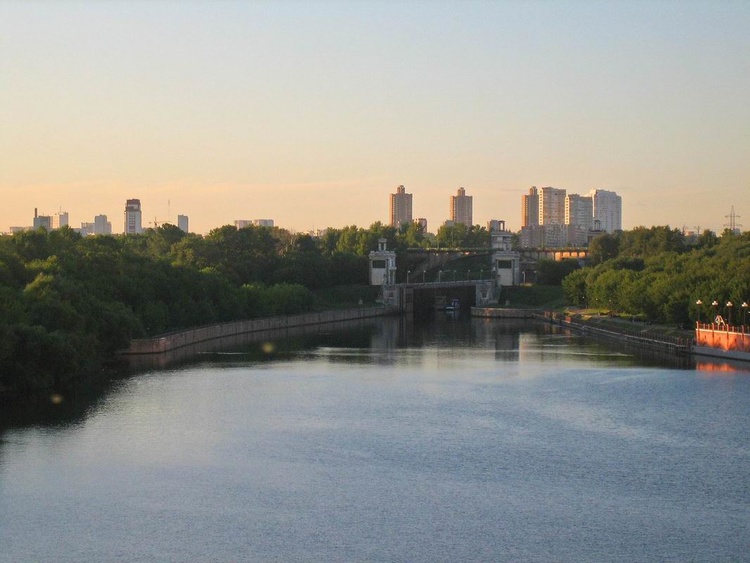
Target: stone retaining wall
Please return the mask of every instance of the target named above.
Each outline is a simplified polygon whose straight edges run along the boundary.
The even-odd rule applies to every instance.
[[[393,310],[383,307],[362,308],[339,310],[288,316],[248,320],[205,326],[157,336],[152,338],[136,339],[131,340],[129,349],[118,352],[124,355],[160,354],[179,348],[211,340],[235,336],[248,333],[284,329],[294,327],[336,322],[354,320],[391,314]]]

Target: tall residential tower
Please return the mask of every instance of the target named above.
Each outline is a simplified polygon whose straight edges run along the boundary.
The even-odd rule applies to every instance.
[[[124,215],[124,234],[138,234],[142,233],[142,216],[140,200],[138,199],[127,199]]]
[[[450,201],[450,220],[457,224],[457,223],[461,223],[470,228],[473,224],[473,196],[467,196],[463,187],[458,189],[456,196],[451,196]]]
[[[593,203],[593,215],[594,221],[598,223],[600,229],[609,233],[613,233],[622,229],[622,198],[614,192],[599,189],[595,189],[590,192]]]
[[[405,193],[405,187],[401,185],[397,187],[395,194],[390,194],[390,225],[394,227],[398,228],[403,224],[410,224],[412,221],[412,193]]]

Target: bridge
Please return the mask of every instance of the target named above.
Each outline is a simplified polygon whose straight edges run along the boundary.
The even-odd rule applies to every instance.
[[[498,250],[490,248],[469,248],[463,249],[453,248],[451,249],[409,249],[403,258],[399,258],[399,276],[404,282],[404,272],[408,272],[409,281],[419,280],[441,281],[452,276],[460,276],[466,274],[450,269],[453,263],[463,261],[473,261],[475,265],[472,273],[476,275],[483,273],[489,277],[492,264],[492,255]],[[571,249],[522,249],[518,251],[520,255],[520,265],[523,280],[535,280],[536,266],[540,260],[550,260],[559,261],[567,259],[584,259],[587,255],[587,249],[569,248]],[[476,262],[486,258],[486,264],[477,266]]]
[[[468,279],[466,280],[457,280],[421,283],[417,282],[403,283],[383,286],[381,298],[384,304],[397,308],[404,313],[423,313],[443,308],[454,299],[458,299],[461,307],[466,308],[473,306],[485,306],[497,301],[497,291],[494,281],[490,279]]]

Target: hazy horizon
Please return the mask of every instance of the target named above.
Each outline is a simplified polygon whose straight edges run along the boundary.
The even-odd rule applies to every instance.
[[[473,197],[475,224],[501,218],[514,231],[520,227],[521,196],[532,186],[552,186],[585,195],[592,189],[614,190],[623,198],[623,227],[665,225],[721,231],[733,205],[740,223],[750,224],[750,171],[750,3],[744,2],[190,2],[25,2],[5,0],[0,6],[0,230],[31,224],[35,207],[46,216],[67,210],[73,228],[104,213],[120,233],[126,198],[141,199],[144,227],[189,215],[191,231],[202,233],[238,219],[274,219],[276,226],[299,231],[389,221],[387,196],[402,184],[414,195],[413,217],[426,217],[431,233],[448,217],[449,198],[461,186]]]

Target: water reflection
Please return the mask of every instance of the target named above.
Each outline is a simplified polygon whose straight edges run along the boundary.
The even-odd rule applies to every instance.
[[[467,355],[492,353],[495,361],[508,363],[531,362],[569,363],[584,355],[590,361],[622,366],[643,365],[689,369],[696,368],[703,372],[730,373],[749,369],[746,363],[702,360],[696,365],[690,358],[667,355],[634,347],[616,347],[612,342],[599,342],[554,325],[528,320],[504,320],[448,316],[437,313],[433,318],[417,321],[404,317],[386,317],[254,333],[202,343],[163,354],[127,357],[128,364],[81,388],[68,390],[56,401],[50,396],[39,397],[19,404],[2,404],[0,410],[0,434],[4,428],[38,425],[47,426],[79,423],[128,378],[155,370],[175,370],[199,363],[222,365],[273,362],[303,356],[336,364],[352,364],[390,366],[418,366],[428,362],[450,362]]]
[[[667,367],[674,358],[642,360],[637,353],[540,323],[437,317],[428,324],[395,318],[316,327],[312,330],[255,335],[244,341],[218,342],[161,368],[137,368],[128,378],[111,380],[86,400],[40,405],[35,420],[27,411],[10,425],[35,427],[8,430],[0,448],[0,560],[303,560],[326,561],[405,560],[633,561],[664,560],[738,560],[745,549],[742,532],[748,516],[747,434],[750,379],[726,377],[719,381]]]

